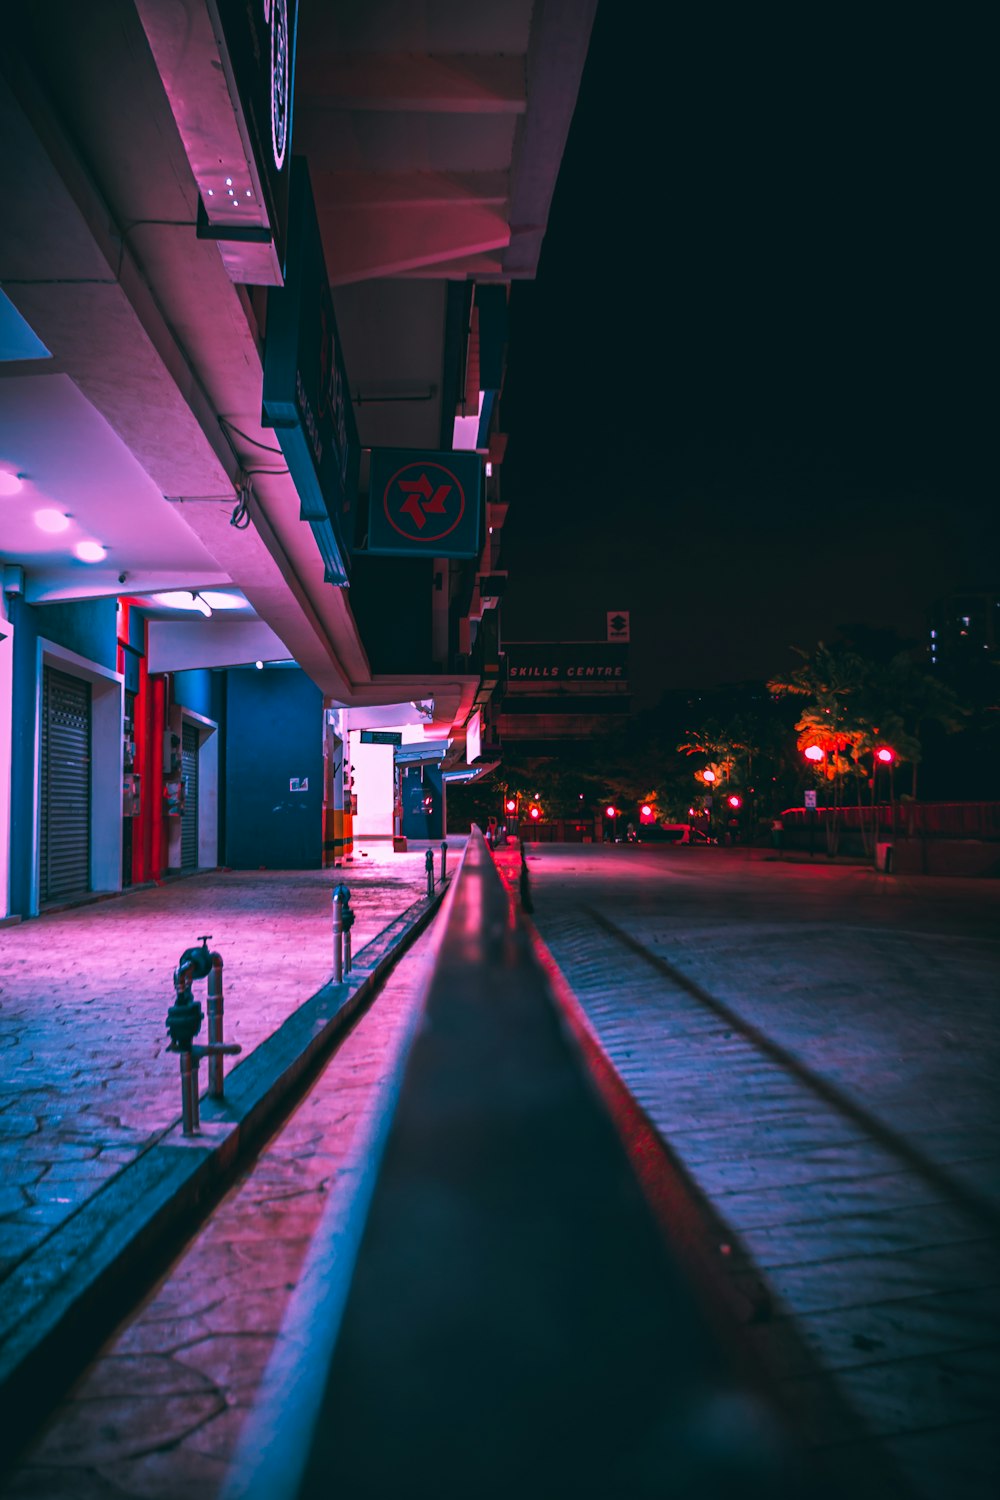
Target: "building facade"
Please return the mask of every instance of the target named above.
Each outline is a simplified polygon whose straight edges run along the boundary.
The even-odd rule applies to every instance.
[[[420,762],[423,779],[469,773],[468,725],[489,748],[497,683],[494,616],[503,584],[497,566],[503,519],[501,404],[510,284],[534,276],[596,3],[456,8],[302,0],[279,6],[219,0],[105,0],[93,7],[27,1],[6,23],[0,67],[0,188],[5,206],[0,254],[0,920],[28,917],[61,902],[209,865],[288,867],[349,857],[353,833],[350,734],[389,724],[437,755]],[[391,768],[389,838],[413,771],[405,757]]]

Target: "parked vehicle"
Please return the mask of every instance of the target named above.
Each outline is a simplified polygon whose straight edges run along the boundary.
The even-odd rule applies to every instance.
[[[718,843],[717,839],[710,837],[691,824],[647,824],[640,827],[638,835],[638,842],[660,842],[691,845],[710,845]]]

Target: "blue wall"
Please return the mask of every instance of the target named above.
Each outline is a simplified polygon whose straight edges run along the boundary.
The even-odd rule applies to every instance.
[[[318,687],[298,668],[233,669],[224,673],[226,698],[224,756],[225,809],[224,864],[235,869],[290,869],[321,867],[323,779],[323,700]],[[308,778],[308,792],[291,792],[289,781]]]
[[[28,606],[28,611],[34,618],[37,634],[62,646],[109,670],[116,671],[117,655],[117,600],[113,595],[102,599]]]
[[[31,844],[34,821],[35,773],[35,723],[38,686],[37,673],[37,642],[41,636],[105,668],[115,670],[117,658],[116,624],[118,607],[115,598],[31,606],[18,596],[8,597],[14,632],[13,672],[13,731],[11,808],[11,912],[24,915],[30,910],[31,871]]]
[[[204,669],[174,672],[171,681],[171,694],[172,702],[215,722],[221,723],[223,715],[224,695],[223,673]]]

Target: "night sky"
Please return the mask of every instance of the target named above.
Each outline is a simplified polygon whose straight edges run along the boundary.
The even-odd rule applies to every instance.
[[[940,12],[883,8],[789,10],[676,6],[655,32],[637,25],[635,8],[601,3],[536,282],[514,285],[508,374],[500,417],[510,436],[502,492],[510,507],[501,562],[511,571],[502,624],[507,639],[603,639],[606,609],[631,610],[633,683],[639,706],[655,702],[662,690],[756,679],[794,664],[789,647],[833,640],[838,625],[859,621],[923,641],[928,606],[955,588],[1000,586],[996,450],[996,238],[991,226],[997,120],[987,68],[986,10]]]

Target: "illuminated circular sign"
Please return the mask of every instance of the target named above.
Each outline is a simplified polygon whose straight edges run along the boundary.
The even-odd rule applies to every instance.
[[[284,164],[288,141],[290,94],[290,63],[287,0],[264,0],[265,21],[270,22],[271,40],[271,121],[272,149],[276,167],[281,170]]]
[[[452,471],[437,463],[417,461],[409,463],[395,472],[386,485],[383,494],[383,507],[386,518],[394,530],[409,541],[424,543],[438,542],[452,533],[461,522],[465,509],[465,494],[462,484]]]

